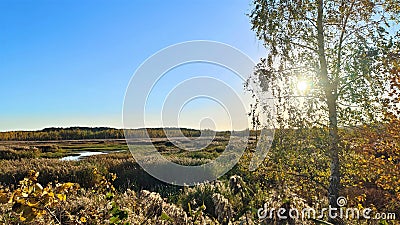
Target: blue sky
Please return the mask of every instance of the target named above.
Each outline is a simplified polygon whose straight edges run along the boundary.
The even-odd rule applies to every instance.
[[[185,41],[196,40],[212,40],[226,43],[239,49],[256,61],[265,54],[265,50],[250,29],[249,18],[245,15],[251,8],[250,1],[230,0],[157,1],[153,0],[120,1],[87,0],[83,1],[71,0],[0,0],[0,131],[11,130],[35,130],[53,126],[59,127],[74,126],[101,126],[122,127],[122,108],[125,91],[131,77],[140,64],[157,51],[170,45]],[[189,109],[183,118],[183,125],[198,128],[191,120]],[[215,104],[197,102],[204,109],[215,107]],[[167,85],[174,80],[172,75],[163,82]],[[196,73],[198,68],[194,67],[183,71]],[[240,88],[239,81],[232,80],[232,85]],[[192,109],[196,110],[196,104],[192,104]],[[160,94],[165,90],[160,86]]]

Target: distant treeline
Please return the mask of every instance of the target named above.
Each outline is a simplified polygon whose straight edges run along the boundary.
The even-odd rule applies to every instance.
[[[70,127],[68,128],[48,128],[38,131],[18,131],[0,132],[0,141],[37,141],[60,140],[69,140],[92,139],[124,139],[124,129],[119,129],[104,127]],[[201,130],[182,128],[142,128],[140,129],[133,129],[129,130],[130,137],[142,138],[146,137],[146,131],[151,138],[159,138],[166,137],[164,129],[168,130],[169,135],[174,136],[178,136],[180,132],[187,137],[197,137],[201,135]],[[231,132],[227,131],[217,133],[218,136],[229,136]]]

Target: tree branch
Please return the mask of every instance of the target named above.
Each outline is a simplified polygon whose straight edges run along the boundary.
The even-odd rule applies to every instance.
[[[353,7],[355,2],[355,0],[353,0],[347,14],[346,15],[344,19],[343,24],[341,28],[341,32],[338,45],[337,62],[336,68],[335,75],[333,83],[334,85],[333,89],[336,100],[338,96],[338,90],[339,76],[341,65],[342,46],[343,42],[344,35],[346,32],[346,28],[348,20],[352,12]],[[340,19],[343,20],[343,17]]]
[[[304,48],[308,49],[316,53],[318,53],[318,50],[314,48],[307,45],[306,45],[299,43],[291,41],[290,42],[291,44]]]
[[[342,92],[346,89],[345,88],[349,86],[349,85],[357,80],[363,76],[361,73],[360,75],[359,75],[353,79],[346,83],[342,86],[338,88],[338,94],[339,96],[343,94]]]

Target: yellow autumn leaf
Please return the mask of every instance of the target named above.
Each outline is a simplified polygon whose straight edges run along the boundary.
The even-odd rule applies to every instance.
[[[33,199],[29,201],[27,201],[27,205],[30,207],[36,207],[39,203],[40,202],[34,199]]]
[[[61,201],[66,201],[66,195],[64,194],[57,194],[57,198]]]
[[[26,220],[26,218],[21,215],[20,216],[20,221],[22,221],[22,222]]]
[[[69,189],[75,185],[75,183],[68,182],[68,183],[61,184],[63,185],[59,188],[61,189],[59,190],[64,191],[68,189]]]

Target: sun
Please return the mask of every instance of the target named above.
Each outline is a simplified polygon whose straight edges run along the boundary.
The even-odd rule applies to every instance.
[[[303,92],[309,89],[309,85],[307,81],[299,81],[297,84],[297,89],[302,92]]]

